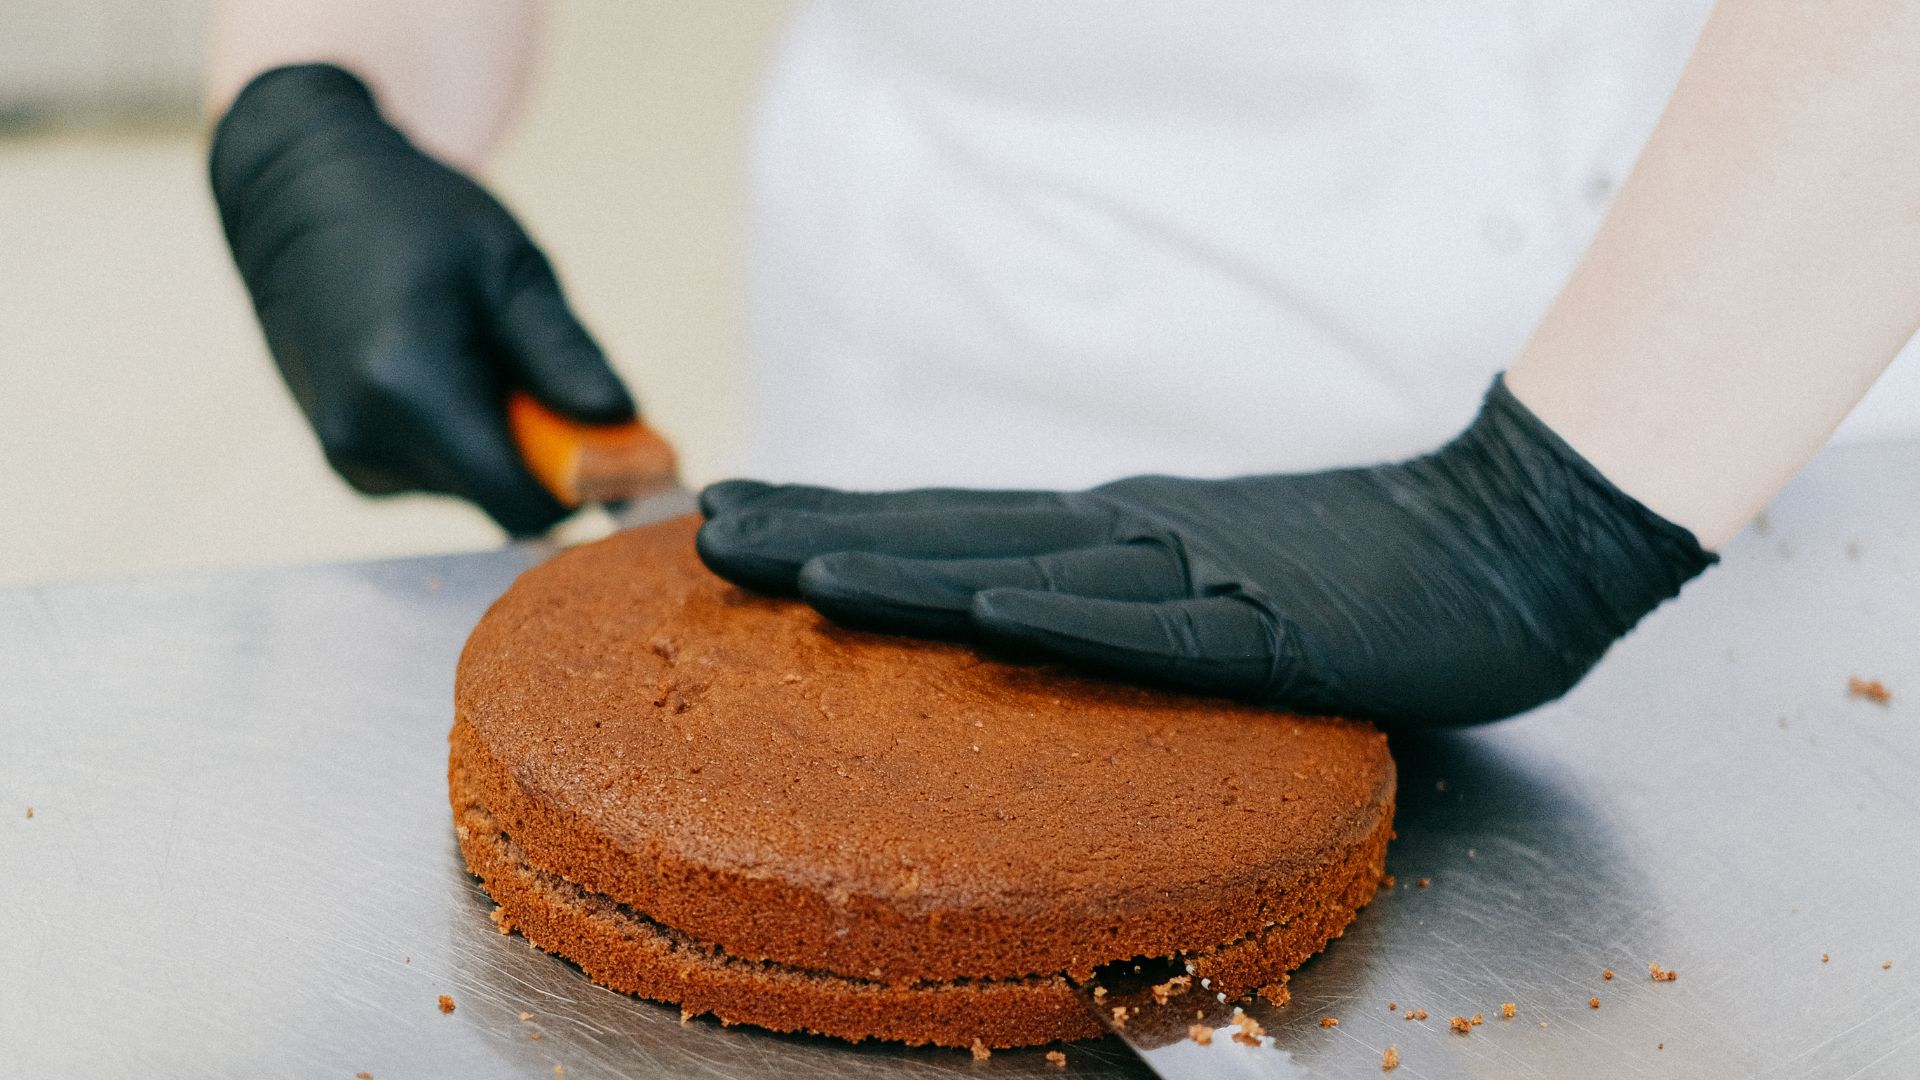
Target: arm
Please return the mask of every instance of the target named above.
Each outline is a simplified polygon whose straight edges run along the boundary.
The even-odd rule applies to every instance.
[[[245,84],[261,72],[283,65],[323,61],[351,70],[368,83],[391,120],[430,153],[466,171],[478,167],[503,133],[528,84],[541,9],[538,0],[457,0],[401,4],[388,0],[331,0],[322,4],[295,0],[221,0],[216,9],[209,59],[208,102],[210,115],[221,116]]]
[[[1513,393],[1626,493],[1694,532],[1708,549],[1721,547],[1804,465],[1920,325],[1920,41],[1920,2],[1742,0],[1717,5],[1668,108],[1577,271],[1507,377]]]
[[[839,622],[991,643],[1143,678],[1295,708],[1369,716],[1400,726],[1479,722],[1522,711],[1567,691],[1636,622],[1713,562],[1709,549],[1726,541],[1812,454],[1920,322],[1920,17],[1915,0],[1729,0],[1717,9],[1659,128],[1579,269],[1505,382],[1498,379],[1469,429],[1430,456],[1371,468],[1206,481],[1140,476],[1083,492],[912,492],[866,495],[735,481],[704,492],[700,553],[716,571],[752,588],[798,593]]]

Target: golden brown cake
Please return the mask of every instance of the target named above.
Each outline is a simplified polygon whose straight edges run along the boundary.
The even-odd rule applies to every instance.
[[[608,986],[762,1028],[957,1046],[1014,1047],[1099,1033],[1072,984],[1108,961],[1183,953],[1195,973],[1232,998],[1276,982],[1342,930],[1377,887],[1391,825],[1395,774],[1383,736],[1364,723],[1316,718],[1082,678],[1054,668],[997,662],[963,647],[841,630],[798,602],[751,595],[711,575],[694,556],[695,518],[684,518],[576,548],[523,575],[477,625],[459,663],[449,782],[461,849],[512,927]]]

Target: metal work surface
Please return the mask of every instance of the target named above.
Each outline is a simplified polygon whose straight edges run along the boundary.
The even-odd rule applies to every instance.
[[[468,627],[534,554],[518,551],[372,564],[228,572],[0,591],[0,1077],[552,1077],[634,1077],[1061,1075],[1037,1053],[913,1051],[730,1029],[593,987],[573,968],[493,929],[487,900],[463,871],[450,826],[444,775],[454,662]],[[1920,1069],[1920,619],[1920,445],[1828,452],[1680,603],[1657,613],[1566,700],[1513,723],[1394,743],[1402,778],[1393,888],[1293,980],[1291,1006],[1251,1010],[1273,1041],[1257,1058],[1272,1076],[1379,1077],[1385,1047],[1399,1051],[1398,1077],[1898,1077]],[[1113,1040],[1067,1047],[1067,1075],[1144,1076],[1124,1046]],[[1894,695],[1887,705],[1847,695],[1849,675],[1883,679]],[[1447,1018],[1478,1013],[1486,1022],[1456,1036]],[[1649,962],[1679,972],[1671,983],[1649,979]]]

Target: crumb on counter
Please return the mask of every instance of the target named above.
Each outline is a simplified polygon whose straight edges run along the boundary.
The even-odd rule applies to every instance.
[[[1408,1010],[1404,1015],[1402,1019],[1412,1021],[1425,1021],[1428,1017],[1428,1012],[1422,1008],[1417,1010]]]
[[[566,1077],[566,1070],[563,1065],[555,1064],[552,1068],[552,1074],[557,1078]]]
[[[1130,1013],[1129,1007],[1122,1005],[1117,1005],[1111,1008],[1112,1021],[1115,1027],[1124,1027]]]
[[[1857,676],[1850,676],[1847,685],[1847,692],[1849,696],[1863,699],[1881,705],[1890,704],[1891,692],[1879,679],[1863,679]]]
[[[1664,1041],[1656,1044],[1656,1050],[1664,1051]]]
[[[374,1080],[373,1076],[370,1072],[364,1071],[355,1073],[355,1080]]]
[[[1649,972],[1653,981],[1662,982],[1671,982],[1677,978],[1677,971],[1662,968],[1658,963],[1649,963]]]
[[[1423,889],[1428,888],[1431,883],[1431,878],[1423,876],[1416,880],[1416,886]]]
[[[1475,1013],[1469,1021],[1472,1026],[1481,1026],[1486,1022],[1483,1013]]]
[[[35,812],[33,807],[30,805],[25,808],[25,818],[29,820],[35,818]]]
[[[1397,1003],[1393,1001],[1388,1001],[1386,1006],[1388,1011],[1393,1012],[1398,1011]]]
[[[1067,1063],[1067,1058],[1063,1051],[1057,1050],[1049,1050],[1045,1055],[1045,1059],[1049,1065],[1055,1068],[1064,1069]]]
[[[1213,1038],[1213,1030],[1204,1024],[1196,1023],[1189,1026],[1188,1031],[1189,1039],[1199,1045],[1211,1045]]]
[[[1190,988],[1193,978],[1189,975],[1181,975],[1170,978],[1165,982],[1153,985],[1151,991],[1156,1003],[1162,1005],[1166,1005],[1170,997],[1184,993]]]
[[[976,1037],[971,1044],[970,1052],[974,1060],[979,1061],[986,1060],[991,1057],[991,1051],[980,1038]]]
[[[456,1003],[451,995],[442,994],[438,996],[437,1002],[439,1011],[444,1014],[450,1014],[454,1012],[456,1008]]]
[[[1233,1025],[1238,1029],[1232,1037],[1235,1042],[1256,1047],[1260,1045],[1260,1040],[1265,1034],[1264,1028],[1253,1017],[1236,1007],[1232,1021]]]
[[[1500,1005],[1500,1013],[1503,1019],[1510,1019],[1514,1018],[1517,1012],[1517,1007],[1515,1003],[1511,1002],[1505,1002]]]
[[[1464,1035],[1469,1034],[1473,1025],[1465,1016],[1454,1015],[1449,1021],[1450,1029],[1457,1034]]]
[[[522,1023],[530,1020],[534,1017],[531,1012],[522,1010],[518,1014],[518,1018]]]
[[[1331,1016],[1321,1017],[1319,1022],[1319,1026],[1324,1029],[1337,1027],[1339,1024],[1339,1020]]]
[[[1381,1068],[1383,1072],[1392,1071],[1397,1068],[1400,1062],[1399,1052],[1395,1046],[1390,1045],[1384,1049],[1382,1059]]]
[[[1395,875],[1389,873],[1382,876],[1380,883],[1381,887],[1389,890],[1394,889],[1397,883],[1397,879]]]
[[[541,1041],[543,1037],[542,1032],[536,1029],[531,1032],[529,1036],[532,1041]]]
[[[1588,1002],[1589,1009],[1599,1009],[1601,1004],[1599,997],[1591,997]]]
[[[1884,961],[1881,965],[1881,970],[1890,970],[1893,965],[1893,961],[1889,959]]]
[[[1602,973],[1603,980],[1610,981],[1614,979],[1616,973],[1611,969],[1604,969]]]
[[[1825,964],[1830,962],[1830,954],[1822,952],[1821,957],[1821,962]]]

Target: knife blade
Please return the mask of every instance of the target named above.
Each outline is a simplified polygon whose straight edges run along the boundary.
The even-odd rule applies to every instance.
[[[1176,959],[1140,960],[1109,964],[1097,970],[1094,979],[1080,988],[1085,1004],[1113,1034],[1121,1038],[1162,1080],[1297,1080],[1308,1075],[1248,1014],[1212,989],[1209,981],[1197,976]]]

